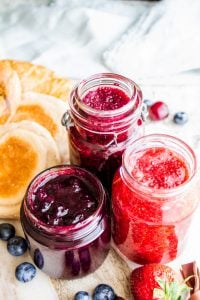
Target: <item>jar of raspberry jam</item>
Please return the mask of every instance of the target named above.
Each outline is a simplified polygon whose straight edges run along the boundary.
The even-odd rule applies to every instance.
[[[114,173],[121,164],[122,154],[125,148],[129,146],[134,140],[142,136],[144,132],[143,119],[144,113],[142,102],[142,93],[139,87],[131,80],[125,77],[115,74],[104,73],[91,76],[76,85],[71,94],[69,103],[70,109],[63,117],[62,123],[66,126],[69,134],[70,159],[72,164],[78,165],[96,174],[102,182],[105,187],[110,191]]]
[[[56,278],[64,278],[71,279],[81,277],[96,270],[104,261],[108,253],[110,246],[110,237],[111,233],[110,226],[110,217],[108,205],[107,196],[101,183],[94,175],[85,170],[75,166],[62,165],[50,168],[37,175],[30,184],[25,195],[21,210],[21,221],[24,232],[29,245],[32,258],[37,266],[51,277]]]
[[[182,141],[174,137],[160,134],[156,134],[143,137],[134,142],[133,145],[124,152],[122,166],[116,173],[113,181],[112,192],[113,224],[113,238],[116,245],[121,252],[129,259],[139,264],[156,263],[166,263],[176,258],[182,251],[187,238],[189,226],[198,203],[198,193],[196,189],[196,168],[197,168],[195,155],[192,149]]]

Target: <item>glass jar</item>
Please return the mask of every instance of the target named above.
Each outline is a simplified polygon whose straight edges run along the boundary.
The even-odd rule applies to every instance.
[[[116,245],[121,252],[129,259],[139,264],[154,263],[166,263],[176,258],[182,251],[187,239],[188,229],[192,219],[192,216],[198,204],[198,193],[196,190],[196,168],[197,168],[195,155],[191,148],[179,139],[171,136],[158,134],[143,137],[134,142],[133,145],[124,152],[122,166],[116,173],[113,181],[112,192],[113,224],[113,238]]]
[[[139,87],[131,80],[125,77],[115,74],[104,73],[94,75],[82,81],[76,85],[71,94],[69,102],[70,109],[63,117],[62,122],[67,128],[69,136],[70,159],[71,163],[83,167],[97,175],[105,187],[110,191],[114,173],[121,164],[122,154],[125,148],[130,145],[133,141],[144,134],[144,128],[143,123],[145,112],[142,102],[142,93]]]
[[[30,184],[25,195],[21,208],[21,221],[24,232],[29,245],[31,255],[37,267],[53,278],[64,278],[71,279],[83,276],[96,270],[104,261],[108,253],[110,246],[110,238],[111,234],[110,225],[110,217],[107,196],[101,183],[94,175],[85,170],[75,166],[62,165],[50,168],[37,175]]]

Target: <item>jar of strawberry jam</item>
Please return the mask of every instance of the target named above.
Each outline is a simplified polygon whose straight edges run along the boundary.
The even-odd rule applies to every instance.
[[[63,117],[62,123],[66,126],[69,134],[70,157],[71,163],[85,168],[96,174],[100,179],[106,188],[110,191],[114,173],[121,164],[122,154],[125,148],[129,146],[133,141],[143,135],[144,125],[143,127],[144,112],[142,104],[142,93],[139,87],[131,80],[125,77],[116,74],[105,73],[92,76],[80,82],[72,91],[69,103],[70,109]]]
[[[198,193],[196,189],[196,160],[195,155],[192,149],[182,141],[174,137],[160,134],[156,134],[143,137],[136,141],[124,152],[122,166],[116,173],[113,181],[112,192],[113,224],[113,238],[116,245],[121,252],[129,259],[139,264],[154,263],[165,263],[175,259],[182,251],[187,238],[189,226],[194,212],[198,203]]]
[[[94,175],[85,170],[75,166],[62,165],[50,168],[37,175],[30,184],[27,190],[21,209],[21,221],[24,232],[29,245],[32,258],[37,266],[51,277],[58,278],[66,278],[71,279],[83,276],[96,270],[104,261],[108,253],[110,246],[110,237],[111,233],[110,226],[110,217],[107,196],[101,183]]]

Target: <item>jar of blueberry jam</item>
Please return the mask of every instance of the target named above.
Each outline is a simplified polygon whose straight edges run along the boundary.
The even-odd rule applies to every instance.
[[[122,154],[125,148],[131,144],[136,139],[143,135],[143,120],[142,115],[143,111],[142,98],[142,93],[139,87],[131,80],[125,77],[116,74],[102,73],[90,77],[80,82],[72,91],[69,102],[70,110],[63,116],[62,123],[67,127],[69,135],[70,159],[72,164],[78,165],[96,174],[102,182],[105,187],[110,191],[114,173],[121,164]]]
[[[189,226],[198,203],[198,198],[196,174],[196,160],[195,155],[192,149],[182,141],[174,137],[160,134],[156,134],[143,137],[134,142],[124,153],[122,166],[116,173],[113,181],[112,192],[113,224],[113,239],[119,250],[129,259],[139,264],[154,263],[166,263],[176,258],[182,251],[187,239]]]
[[[108,253],[110,246],[110,237],[111,233],[110,226],[110,217],[107,196],[101,183],[93,174],[81,168],[74,166],[63,165],[50,168],[37,175],[30,184],[24,198],[21,209],[21,221],[24,232],[29,245],[32,258],[37,266],[51,277],[58,278],[78,278],[96,270],[104,261]]]

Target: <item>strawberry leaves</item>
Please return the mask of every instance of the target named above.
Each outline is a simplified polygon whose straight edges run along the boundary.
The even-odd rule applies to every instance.
[[[190,290],[190,289],[186,284],[184,280],[182,283],[175,281],[169,282],[162,279],[163,278],[156,277],[156,281],[158,284],[160,288],[154,288],[153,293],[153,299],[166,300],[184,300]]]

